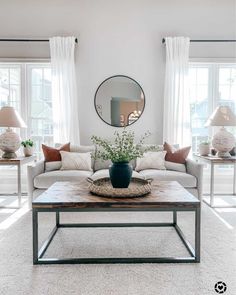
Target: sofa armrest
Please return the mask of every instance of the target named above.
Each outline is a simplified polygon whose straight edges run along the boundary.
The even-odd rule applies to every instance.
[[[186,167],[187,173],[192,175],[196,177],[197,181],[198,198],[201,200],[202,196],[203,182],[203,164],[195,162],[194,160],[188,159],[186,161]]]
[[[28,190],[29,204],[32,203],[33,197],[33,191],[35,190],[34,183],[34,179],[36,176],[41,174],[44,173],[45,167],[44,160],[40,160],[42,161],[36,162],[34,166],[27,166],[27,174],[28,186]]]

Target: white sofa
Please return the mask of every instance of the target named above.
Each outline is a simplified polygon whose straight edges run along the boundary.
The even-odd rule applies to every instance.
[[[29,197],[32,201],[34,199],[48,188],[55,182],[60,181],[76,181],[90,177],[96,179],[109,176],[108,168],[111,162],[107,161],[104,161],[97,159],[92,161],[93,171],[71,170],[60,170],[61,164],[60,162],[53,162],[45,163],[43,160],[36,163],[35,166],[28,166],[28,191]],[[155,180],[177,181],[191,193],[200,199],[202,195],[202,178],[203,168],[202,164],[197,163],[191,159],[187,159],[186,164],[178,164],[169,162],[165,162],[166,170],[147,169],[137,172],[134,169],[132,177],[142,177],[147,179],[151,178]],[[95,146],[76,146],[71,145],[71,152],[95,152]],[[135,169],[135,161],[132,161],[133,168]]]

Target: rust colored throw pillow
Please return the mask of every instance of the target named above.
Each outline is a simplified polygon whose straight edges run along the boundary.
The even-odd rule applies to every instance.
[[[61,156],[60,151],[65,151],[70,152],[70,143],[68,143],[61,146],[61,147],[57,149],[57,148],[50,147],[43,144],[42,145],[42,149],[44,154],[45,162],[61,161]]]
[[[172,146],[169,144],[165,142],[164,145],[164,150],[167,152],[165,158],[166,161],[178,163],[183,164],[185,164],[186,160],[187,157],[190,151],[191,147],[191,146],[186,147],[176,150],[174,150]]]

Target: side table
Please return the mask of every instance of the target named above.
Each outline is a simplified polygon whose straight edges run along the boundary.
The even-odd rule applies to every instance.
[[[233,206],[215,206],[214,203],[214,195],[215,197],[214,190],[214,180],[215,170],[214,172],[215,165],[232,165],[234,166],[233,185],[233,195],[236,195],[236,157],[234,156],[233,156],[229,158],[220,158],[216,156],[209,155],[207,156],[203,156],[196,154],[194,154],[194,158],[198,161],[206,162],[206,163],[210,164],[211,169],[210,180],[210,203],[205,199],[203,197],[203,201],[208,205],[213,208],[229,208],[236,207],[236,206],[232,205]],[[219,195],[230,195],[228,194],[223,194],[223,193]]]
[[[21,189],[21,166],[28,163],[32,162],[36,160],[36,156],[31,156],[27,157],[22,156],[12,159],[8,159],[0,158],[0,166],[17,166],[17,177],[18,193],[17,191],[18,199],[18,207],[12,207],[4,206],[0,206],[0,208],[13,208],[13,209],[17,208],[17,209],[21,207],[21,198],[22,194]],[[6,195],[5,193],[4,195]],[[7,195],[9,195],[8,193]]]

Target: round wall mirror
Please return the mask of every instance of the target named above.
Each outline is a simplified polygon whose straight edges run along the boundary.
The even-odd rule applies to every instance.
[[[96,111],[100,118],[106,123],[112,126],[119,127],[123,127],[128,126],[132,124],[139,119],[143,112],[145,105],[145,96],[142,87],[133,79],[129,77],[122,75],[116,75],[108,78],[101,83],[96,91],[95,96],[94,102]]]

